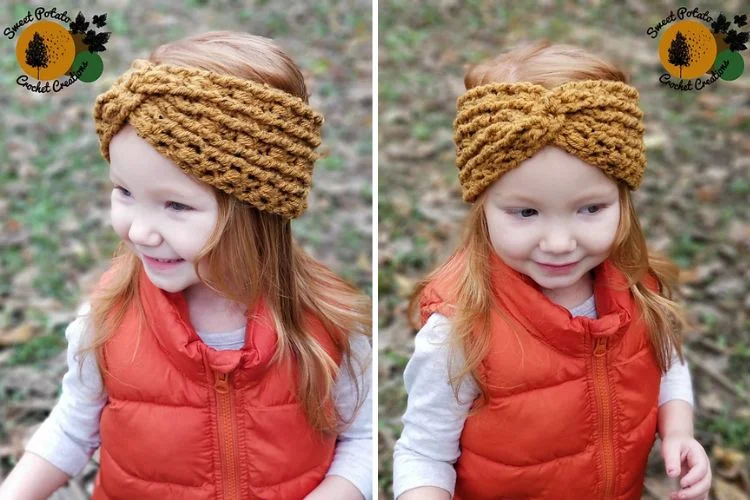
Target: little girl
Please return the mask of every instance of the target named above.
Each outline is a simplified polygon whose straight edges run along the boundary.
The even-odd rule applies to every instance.
[[[645,169],[642,116],[636,91],[617,68],[579,48],[542,42],[527,45],[470,69],[465,78],[467,92],[458,101],[458,114],[454,124],[459,175],[465,201],[472,202],[467,233],[458,250],[418,286],[410,307],[419,310],[422,327],[416,337],[414,354],[403,375],[409,396],[402,434],[394,451],[394,495],[403,499],[455,498],[470,499],[640,499],[648,455],[658,430],[668,476],[680,481],[673,498],[706,499],[711,479],[708,457],[693,437],[691,381],[682,357],[681,330],[688,324],[671,296],[678,269],[648,249],[628,192],[638,187]]]
[[[45,498],[80,471],[100,444],[100,463],[93,499],[370,498],[371,492],[370,325],[370,300],[305,253],[292,239],[291,220],[305,210],[323,117],[308,105],[305,83],[295,63],[270,40],[241,33],[211,32],[158,47],[147,60],[139,60],[96,100],[94,115],[102,153],[110,164],[112,226],[123,241],[90,300],[67,330],[69,367],[58,404],[29,442],[26,451],[0,491],[2,499]]]

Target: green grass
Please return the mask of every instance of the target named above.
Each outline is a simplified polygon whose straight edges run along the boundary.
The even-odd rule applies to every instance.
[[[127,35],[129,30],[127,21],[124,14],[118,10],[109,11],[107,16],[108,28],[112,32],[112,36],[123,37]]]
[[[670,247],[670,255],[680,267],[687,268],[692,266],[696,257],[706,246],[702,243],[698,242],[692,237],[690,233],[684,232],[675,239]]]
[[[334,172],[341,171],[345,169],[345,163],[344,159],[334,153],[332,153],[327,156],[319,160],[319,164],[323,169]]]
[[[12,356],[9,361],[10,365],[29,364],[40,362],[56,355],[66,345],[64,336],[57,332],[36,337],[26,343],[15,348]]]
[[[720,415],[710,417],[707,419],[698,421],[697,426],[702,430],[716,436],[722,446],[744,451],[745,453],[750,452],[750,421],[736,418],[731,416],[726,412]]]
[[[410,358],[406,355],[400,352],[389,349],[387,349],[380,353],[386,358],[386,360],[394,366],[398,368],[400,372],[403,372]]]
[[[746,179],[742,178],[738,178],[732,180],[728,188],[729,192],[736,195],[743,196],[750,194],[750,182]]]

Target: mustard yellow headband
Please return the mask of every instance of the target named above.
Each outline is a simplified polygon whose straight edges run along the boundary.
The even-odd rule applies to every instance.
[[[94,118],[102,155],[109,162],[109,145],[113,136],[127,123],[133,126],[139,135],[161,154],[174,162],[186,173],[264,211],[293,219],[305,210],[311,185],[313,165],[318,156],[314,151],[321,141],[322,116],[301,99],[264,84],[200,69],[160,64],[140,59],[134,61],[130,69],[115,81],[112,88],[97,97],[94,110]]]
[[[457,116],[454,123],[454,137],[457,149],[457,165],[465,202],[473,202],[488,187],[503,174],[519,165],[547,145],[554,145],[602,170],[611,177],[622,180],[633,190],[639,187],[646,165],[643,139],[644,127],[636,89],[622,82],[596,80],[568,82],[552,89],[529,83],[492,83],[470,89],[457,100]]]

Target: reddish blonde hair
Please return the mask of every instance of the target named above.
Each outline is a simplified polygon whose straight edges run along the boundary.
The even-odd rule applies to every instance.
[[[278,333],[278,345],[273,362],[279,362],[290,355],[297,362],[299,383],[298,396],[311,425],[323,432],[335,432],[344,417],[329,409],[338,366],[317,341],[307,333],[303,313],[308,310],[322,322],[339,352],[350,361],[343,366],[356,382],[357,372],[368,369],[367,363],[352,356],[349,338],[350,333],[371,334],[371,308],[369,298],[341,279],[310,256],[293,240],[290,221],[279,216],[263,212],[219,190],[213,189],[218,205],[218,223],[193,265],[201,282],[222,296],[250,308],[262,294],[272,312]],[[151,62],[198,68],[268,84],[308,101],[308,96],[303,76],[292,60],[269,39],[242,33],[217,31],[202,34],[159,46],[148,56]],[[106,370],[102,350],[130,309],[134,308],[143,322],[145,314],[140,298],[138,279],[143,264],[122,241],[114,254],[111,278],[106,286],[94,290],[91,299],[91,340],[80,352],[94,351],[100,369]],[[367,388],[356,386],[358,405],[362,402]],[[205,262],[205,277],[199,272],[198,262]]]
[[[487,190],[474,203],[467,218],[465,234],[455,253],[417,285],[409,303],[409,315],[413,326],[418,327],[419,299],[424,288],[437,276],[446,273],[456,273],[455,289],[452,294],[456,302],[450,339],[454,354],[459,348],[464,354],[464,365],[451,370],[451,382],[456,393],[462,378],[470,375],[482,392],[476,409],[486,401],[486,387],[479,370],[490,344],[490,313],[496,306],[493,299],[488,261],[492,248],[483,206]],[[665,256],[655,251],[649,251],[628,188],[624,183],[615,181],[618,186],[620,205],[620,221],[609,257],[615,265],[628,278],[629,287],[642,314],[657,361],[662,371],[666,372],[670,365],[672,350],[675,349],[682,361],[682,332],[689,324],[683,308],[671,298],[678,281],[679,268]],[[607,80],[628,82],[625,74],[610,63],[578,47],[561,44],[554,45],[543,40],[521,46],[498,57],[473,66],[467,71],[464,81],[467,90],[480,85],[498,82],[530,82],[550,89],[570,81],[581,80]],[[658,279],[660,294],[652,293],[644,284],[644,279],[649,271]],[[501,316],[512,329],[518,327],[508,315],[499,310]]]

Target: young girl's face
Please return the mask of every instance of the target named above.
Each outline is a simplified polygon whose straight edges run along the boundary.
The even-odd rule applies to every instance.
[[[147,142],[138,136],[132,126],[126,125],[110,142],[110,179],[114,185],[111,197],[111,220],[114,230],[142,261],[149,279],[158,287],[169,292],[179,292],[200,282],[193,267],[194,260],[210,236],[218,220],[218,204],[211,188],[184,173],[173,162],[162,156]],[[152,259],[178,259],[176,263],[160,264]]]
[[[620,217],[618,186],[600,170],[554,146],[547,146],[518,167],[505,174],[491,185],[483,202],[491,242],[495,251],[506,264],[517,271],[529,276],[543,289],[544,293],[560,302],[580,299],[584,281],[589,279],[588,272],[606,259],[614,240]],[[542,264],[560,265],[574,264],[566,268],[552,269]]]

